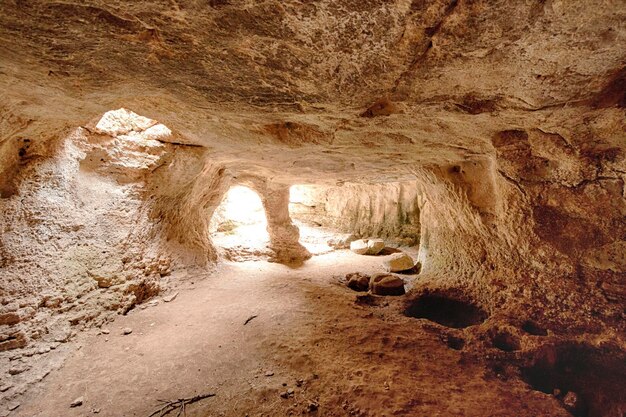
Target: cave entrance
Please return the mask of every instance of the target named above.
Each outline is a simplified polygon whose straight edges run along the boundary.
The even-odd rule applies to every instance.
[[[209,224],[209,230],[213,243],[220,248],[223,256],[228,260],[239,261],[249,260],[267,256],[269,252],[268,246],[270,241],[267,229],[267,219],[262,200],[256,192],[246,186],[236,185],[230,188],[215,211]]]

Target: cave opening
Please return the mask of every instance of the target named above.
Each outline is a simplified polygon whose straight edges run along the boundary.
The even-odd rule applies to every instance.
[[[234,185],[227,191],[218,207],[214,211],[209,224],[209,233],[214,244],[221,249],[225,258],[229,260],[244,260],[255,259],[267,255],[270,239],[267,229],[268,224],[265,210],[260,195],[250,188],[242,185]]]

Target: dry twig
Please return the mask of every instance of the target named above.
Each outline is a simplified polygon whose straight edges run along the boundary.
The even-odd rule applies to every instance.
[[[203,394],[188,398],[183,398],[175,401],[161,400],[157,400],[162,404],[161,408],[155,411],[147,417],[153,417],[155,416],[162,417],[174,411],[178,410],[177,417],[186,416],[186,406],[190,404],[194,403],[207,398],[213,397],[217,394],[211,393]]]
[[[253,315],[249,317],[244,323],[244,325],[246,325],[255,318],[259,316],[257,315]]]

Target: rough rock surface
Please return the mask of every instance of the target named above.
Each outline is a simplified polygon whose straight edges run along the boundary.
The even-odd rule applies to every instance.
[[[103,322],[108,314],[125,311],[158,291],[171,267],[203,267],[218,260],[206,229],[213,211],[231,184],[253,184],[273,217],[268,228],[276,261],[298,263],[308,258],[288,211],[289,185],[319,186],[313,201],[330,203],[319,211],[330,222],[338,218],[342,187],[351,198],[346,219],[335,222],[365,236],[382,230],[398,236],[400,224],[408,225],[407,237],[418,243],[423,272],[416,292],[435,289],[457,292],[491,313],[490,320],[510,322],[526,316],[563,337],[626,349],[624,306],[626,302],[626,95],[626,3],[616,0],[507,2],[482,0],[384,1],[175,1],[55,2],[44,0],[5,0],[0,15],[0,352],[8,357],[15,349],[45,348],[68,341],[80,327]],[[121,107],[147,117],[128,122],[128,111],[101,116]]]

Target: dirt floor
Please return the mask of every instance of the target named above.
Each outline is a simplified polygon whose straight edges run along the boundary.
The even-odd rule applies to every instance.
[[[350,272],[372,273],[381,271],[381,257],[360,256],[344,250],[314,257],[298,269],[260,261],[221,264],[213,273],[204,276],[180,275],[173,277],[181,281],[175,299],[145,308],[138,308],[103,327],[107,335],[96,329],[78,336],[76,351],[60,369],[49,374],[38,387],[30,392],[13,415],[28,417],[91,416],[148,416],[159,407],[159,400],[169,400],[209,393],[216,394],[186,407],[186,416],[285,416],[289,415],[360,416],[569,416],[553,396],[532,390],[521,379],[502,379],[480,361],[446,341],[447,328],[427,320],[407,317],[402,314],[405,297],[376,298],[371,302],[355,302],[358,294],[341,284],[341,277]],[[83,397],[83,404],[76,407],[69,406],[77,397]],[[133,329],[131,334],[123,335],[124,328]]]

